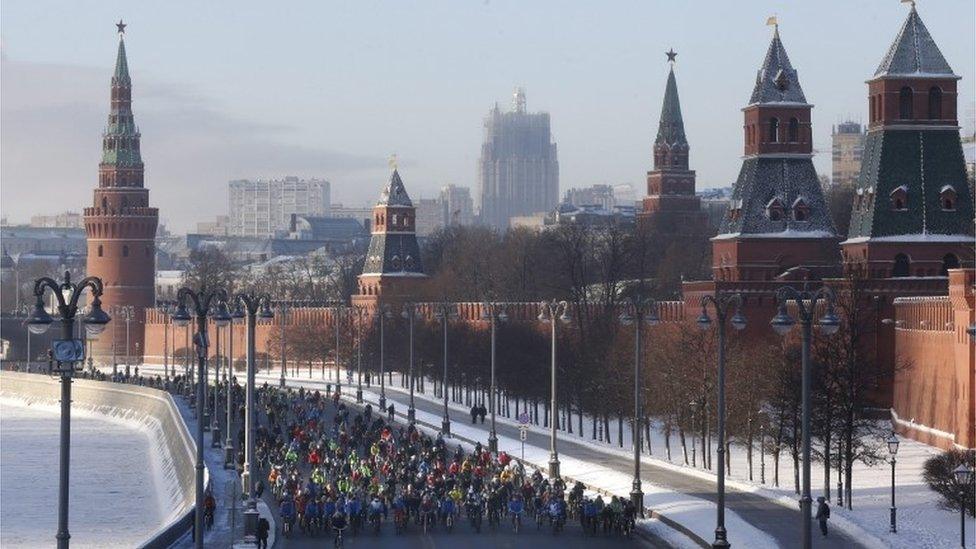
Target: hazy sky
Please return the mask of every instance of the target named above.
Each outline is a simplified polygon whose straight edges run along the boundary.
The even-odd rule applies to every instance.
[[[12,222],[91,204],[109,101],[109,84],[117,47],[114,23],[124,17],[136,121],[140,127],[151,202],[171,229],[184,230],[227,210],[226,182],[235,178],[293,175],[326,177],[333,182],[333,201],[357,205],[374,201],[387,177],[387,157],[396,152],[406,187],[413,196],[433,196],[443,184],[454,183],[475,188],[483,118],[494,101],[507,106],[515,84],[526,88],[529,111],[548,110],[559,151],[561,189],[601,183],[631,183],[643,194],[668,68],[663,51],[673,47],[679,54],[675,70],[699,188],[726,186],[738,175],[741,150],[741,107],[746,103],[771,35],[765,18],[778,14],[781,34],[808,100],[815,104],[813,122],[818,169],[829,174],[830,125],[847,118],[866,119],[866,79],[871,76],[908,13],[908,7],[895,0],[737,1],[569,1],[487,0],[308,2],[194,1],[157,2],[4,0],[0,9],[1,62],[0,69],[0,210]],[[919,12],[961,81],[960,110],[963,125],[973,116],[976,2],[969,0],[919,0]]]

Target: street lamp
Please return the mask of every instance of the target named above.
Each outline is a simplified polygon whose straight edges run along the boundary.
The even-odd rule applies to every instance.
[[[635,296],[630,304],[619,317],[620,322],[625,325],[633,324],[635,329],[634,380],[634,412],[632,424],[632,435],[634,462],[634,476],[630,496],[633,504],[641,517],[644,517],[643,494],[642,490],[640,453],[642,442],[642,411],[641,354],[642,350],[641,345],[642,328],[645,324],[651,326],[659,324],[660,320],[657,310],[657,302],[652,299],[647,299],[642,296]]]
[[[448,325],[449,321],[458,319],[456,304],[443,302],[434,305],[435,311],[434,315],[437,320],[441,322],[443,334],[443,371],[442,384],[443,408],[442,431],[443,435],[450,435],[450,419],[448,403],[448,392],[447,388],[448,378]]]
[[[168,381],[170,377],[169,358],[169,317],[172,312],[172,305],[168,302],[160,302],[157,306],[158,313],[163,317],[164,335],[164,347],[163,351],[164,367],[164,374]],[[172,374],[172,378],[176,376],[175,369],[175,361],[174,359]]]
[[[811,444],[811,390],[812,380],[810,360],[810,347],[818,302],[826,301],[827,311],[816,323],[823,334],[828,336],[837,332],[841,323],[834,311],[836,297],[829,287],[824,286],[815,291],[799,291],[790,286],[783,286],[777,292],[778,312],[770,323],[776,333],[785,336],[796,323],[787,310],[787,304],[791,301],[795,302],[800,319],[802,330],[801,362],[802,367],[802,487],[800,503],[802,526],[802,549],[811,549],[812,519],[811,514],[812,500],[810,492]]]
[[[71,386],[74,363],[84,359],[83,353],[69,348],[78,341],[73,339],[74,318],[78,312],[78,300],[87,287],[93,297],[90,311],[84,319],[86,331],[93,335],[100,333],[111,319],[102,309],[100,298],[103,292],[102,281],[96,277],[86,277],[77,284],[72,284],[69,271],[65,271],[62,284],[48,277],[38,278],[34,284],[35,306],[32,316],[27,320],[28,330],[35,335],[46,333],[53,320],[44,307],[44,294],[46,289],[51,289],[57,300],[62,326],[62,340],[53,342],[54,348],[59,351],[57,355],[57,370],[61,378],[61,404],[58,519],[57,545],[58,549],[67,549],[70,537],[68,523],[70,449]],[[60,349],[68,347],[71,352],[66,356],[60,356]]]
[[[408,320],[409,332],[409,402],[407,414],[409,423],[414,423],[416,414],[414,398],[415,385],[414,366],[414,322],[417,312],[417,306],[413,303],[405,303],[401,315],[403,318]]]
[[[379,407],[381,412],[385,414],[386,408],[385,385],[384,371],[385,373],[385,324],[384,320],[392,318],[392,314],[389,305],[384,304],[378,306],[376,314],[380,330],[380,349],[379,372],[380,390]]]
[[[893,432],[886,442],[891,458],[891,496],[890,519],[890,533],[897,533],[896,524],[895,486],[895,478],[896,456],[899,445],[899,440]]]
[[[205,393],[207,381],[205,375],[209,340],[207,334],[207,317],[213,301],[225,303],[227,298],[226,290],[220,289],[210,291],[202,290],[198,293],[188,288],[184,287],[179,289],[177,297],[178,308],[171,318],[177,326],[188,326],[191,320],[190,310],[186,307],[188,301],[192,302],[197,324],[197,332],[193,338],[197,353],[197,397],[198,407],[207,410]],[[204,518],[204,464],[203,437],[206,415],[198,415],[196,435],[196,449],[195,482],[196,486],[195,517],[195,546],[199,549],[203,548]],[[227,313],[225,305],[222,315]]]
[[[487,302],[483,304],[482,313],[482,319],[490,322],[491,352],[489,396],[490,403],[489,405],[491,417],[490,431],[488,441],[489,451],[495,454],[498,452],[498,442],[496,430],[496,407],[497,403],[496,390],[496,327],[499,322],[506,322],[508,318],[504,305],[494,302]]]
[[[246,314],[236,296],[234,297],[234,309],[231,315],[230,323],[229,327],[228,346],[229,363],[226,370],[227,374],[226,417],[226,435],[224,445],[224,469],[231,469],[235,468],[235,456],[232,433],[232,419],[233,399],[232,382],[235,372],[235,367],[234,363],[235,357],[233,348],[235,325],[239,325],[247,318]]]
[[[218,390],[220,382],[219,376],[221,364],[221,346],[220,341],[221,329],[229,325],[232,321],[232,317],[225,302],[221,301],[215,306],[211,315],[215,323],[216,349],[214,373],[213,404],[213,412],[211,416],[212,421],[211,425],[212,443],[212,447],[220,448],[220,441],[221,435],[219,423],[217,416],[217,408]],[[229,424],[227,427],[229,432],[230,427]]]
[[[246,344],[245,432],[245,460],[242,475],[243,490],[248,495],[247,508],[244,514],[244,532],[246,541],[256,539],[258,520],[257,504],[254,488],[254,479],[256,472],[256,464],[254,460],[256,411],[255,406],[256,342],[256,325],[258,319],[268,320],[274,317],[271,307],[271,300],[267,294],[257,295],[239,293],[234,296],[235,311],[233,317],[239,320],[246,318],[247,329]]]
[[[340,333],[341,321],[343,314],[348,308],[341,304],[337,304],[331,308],[334,312],[335,344],[335,373],[337,384],[337,391],[341,391],[341,385],[342,381],[340,367],[340,356],[339,352],[340,342]],[[323,361],[323,379],[325,366]]]
[[[357,380],[356,403],[363,403],[362,374],[362,354],[363,318],[367,312],[366,308],[361,306],[356,306],[354,309],[357,321],[356,323],[357,341]]]
[[[568,303],[564,301],[558,301],[554,299],[550,302],[540,302],[540,312],[537,319],[541,322],[551,324],[551,386],[550,425],[551,429],[550,438],[550,450],[549,473],[550,478],[560,478],[560,463],[557,450],[557,423],[558,419],[557,402],[557,363],[556,359],[557,341],[557,319],[565,325],[571,320],[568,314]]]
[[[280,387],[284,388],[286,384],[286,370],[287,366],[286,355],[286,338],[285,325],[287,321],[288,313],[288,308],[286,303],[282,301],[278,303],[279,313],[281,317],[280,331],[281,363],[281,375],[279,383]]]
[[[957,484],[960,489],[960,531],[961,547],[965,549],[966,545],[965,536],[965,526],[966,504],[969,490],[973,475],[973,470],[967,464],[963,463],[953,470],[953,474]]]
[[[708,305],[714,307],[718,323],[718,356],[717,405],[718,425],[717,429],[718,445],[717,453],[718,467],[717,490],[718,488],[717,524],[712,548],[726,548],[730,546],[725,525],[725,461],[724,457],[726,448],[725,435],[726,408],[725,397],[725,354],[726,322],[727,318],[736,330],[743,330],[746,325],[746,318],[741,314],[742,299],[740,294],[720,294],[716,295],[706,295],[701,298],[701,313],[696,321],[703,330],[709,328],[712,322],[708,314]],[[734,306],[734,313],[729,320],[729,315]]]

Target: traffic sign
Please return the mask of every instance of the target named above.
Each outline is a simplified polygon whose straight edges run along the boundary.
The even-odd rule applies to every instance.
[[[522,412],[518,417],[518,422],[521,424],[526,425],[530,423],[531,419],[528,413],[526,412]]]

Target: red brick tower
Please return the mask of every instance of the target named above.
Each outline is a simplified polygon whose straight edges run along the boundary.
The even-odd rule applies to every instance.
[[[869,91],[869,128],[852,213],[848,239],[842,243],[845,268],[871,279],[946,276],[949,269],[974,266],[973,200],[968,183],[957,118],[957,84],[960,77],[955,75],[913,6],[906,20],[868,85]]]
[[[701,211],[700,200],[695,194],[695,172],[689,169],[689,145],[686,138],[673,65],[677,53],[672,50],[666,53],[672,66],[668,76],[657,136],[653,148],[653,170],[647,173],[647,196],[643,200],[642,210],[638,215],[639,222],[643,225],[651,224],[660,231],[670,233],[687,233],[705,229],[707,225],[706,214]]]
[[[837,239],[812,160],[811,105],[807,101],[781,40],[777,27],[760,71],[749,103],[744,109],[744,158],[738,179],[734,185],[728,213],[723,220],[719,235],[713,238],[713,273],[715,281],[752,281],[818,279],[833,272],[839,264]]]
[[[133,307],[135,325],[131,332],[130,353],[138,363],[144,349],[143,321],[145,309],[154,305],[155,239],[158,221],[158,209],[149,206],[149,191],[144,186],[144,168],[140,152],[140,134],[135,124],[131,108],[131,81],[128,70],[124,41],[124,25],[121,21],[117,24],[120,38],[115,69],[111,82],[111,105],[107,126],[103,134],[103,157],[99,167],[99,185],[94,191],[94,205],[83,210],[88,243],[87,275],[101,277],[104,285],[103,306],[107,310],[118,305]],[[95,356],[104,357],[112,353],[113,344],[118,355],[126,353],[124,340],[113,341],[112,330],[107,330],[94,344]]]
[[[372,235],[362,273],[359,277],[359,294],[352,297],[353,304],[372,307],[381,302],[398,302],[417,298],[422,285],[427,278],[422,266],[419,245],[416,238],[416,212],[397,170],[394,169],[389,182],[373,210]]]

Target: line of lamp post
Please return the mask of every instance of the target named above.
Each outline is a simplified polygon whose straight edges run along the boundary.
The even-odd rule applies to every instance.
[[[189,348],[190,320],[198,321],[193,339],[197,354],[196,377],[196,401],[204,410],[197,423],[196,490],[195,531],[203,532],[203,430],[208,423],[207,370],[208,347],[207,318],[212,318],[217,328],[217,365],[215,369],[215,391],[219,382],[220,328],[230,326],[230,363],[226,372],[227,407],[225,451],[225,466],[232,467],[234,450],[231,435],[233,356],[233,323],[247,320],[247,379],[245,391],[245,457],[241,483],[248,500],[245,515],[245,538],[254,538],[258,517],[254,492],[255,376],[255,331],[257,320],[274,318],[268,295],[237,294],[230,298],[224,289],[197,292],[182,287],[177,294],[176,307],[167,306],[160,311],[180,327],[186,327]],[[786,335],[797,322],[789,313],[789,304],[794,302],[802,330],[801,364],[802,372],[802,489],[801,494],[802,546],[807,549],[811,546],[810,446],[811,384],[810,348],[815,324],[824,336],[836,333],[841,323],[834,312],[835,296],[827,286],[809,292],[786,286],[776,292],[778,311],[769,324],[779,335]],[[707,308],[715,309],[718,333],[717,427],[718,447],[717,518],[713,548],[729,548],[724,519],[725,497],[725,346],[727,320],[737,330],[745,329],[746,321],[741,312],[743,301],[739,294],[720,294],[703,296],[697,324],[707,330],[712,324]],[[51,288],[58,302],[64,339],[71,339],[78,298],[89,287],[94,299],[84,322],[86,334],[94,335],[102,331],[111,318],[100,308],[101,280],[90,276],[74,286],[67,271],[61,284],[45,277],[35,282],[36,306],[27,324],[32,334],[42,334],[53,321],[43,306],[44,289]],[[631,499],[643,516],[640,455],[643,414],[641,383],[642,327],[660,323],[656,301],[638,296],[630,300],[619,317],[622,324],[635,326],[633,447],[634,451],[634,475]],[[558,409],[557,388],[557,323],[569,324],[569,304],[564,301],[541,302],[538,320],[551,326],[550,443],[549,477],[560,477],[560,464],[557,446]],[[61,471],[59,509],[58,547],[68,547],[67,502],[70,435],[70,388],[73,366],[58,363],[62,381]],[[350,320],[356,319],[357,377],[356,401],[362,403],[362,344],[365,316],[375,314],[380,333],[380,407],[385,409],[385,322],[393,316],[390,307],[385,305],[373,311],[361,306],[347,308]],[[482,304],[482,320],[490,322],[491,354],[489,451],[498,452],[495,414],[497,391],[495,374],[496,326],[507,319],[506,304],[489,302]],[[441,323],[443,334],[443,375],[441,385],[443,401],[442,433],[451,435],[448,399],[448,323],[458,318],[456,303],[432,303],[433,318]],[[405,303],[400,314],[409,321],[409,421],[415,421],[414,321],[420,308],[414,303]],[[899,440],[894,434],[886,441],[891,457],[891,490],[890,531],[896,533],[895,470]],[[281,384],[286,383],[285,330],[288,307],[280,302],[282,355]],[[968,488],[974,471],[963,463],[952,472],[961,490]],[[339,377],[339,326],[343,306],[335,306],[336,373]],[[965,547],[965,507],[961,505],[961,541]],[[128,324],[132,320],[132,307],[117,309]],[[826,314],[815,320],[818,304],[826,305]],[[211,426],[216,441],[220,438],[216,418]],[[192,373],[187,350],[186,374]],[[202,547],[202,534],[195,539],[196,547]],[[128,372],[129,351],[127,342],[126,363]],[[761,466],[762,482],[765,474],[764,462]]]

